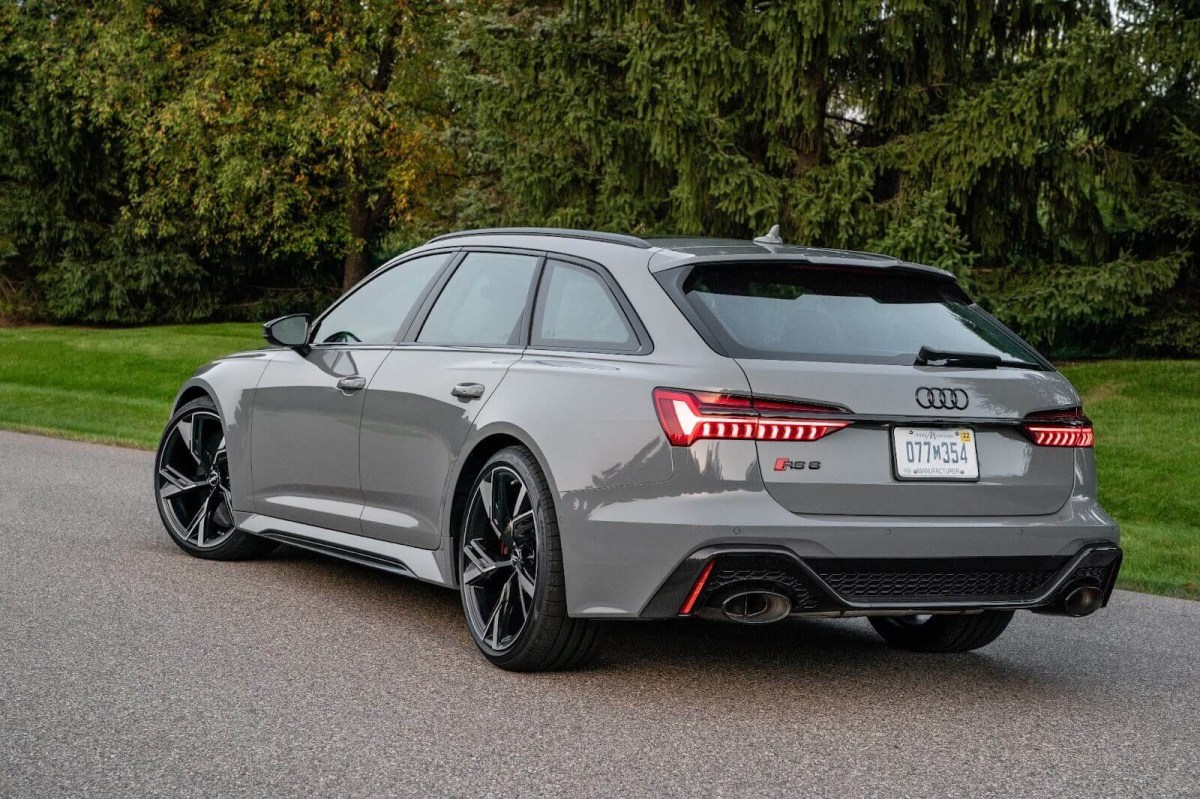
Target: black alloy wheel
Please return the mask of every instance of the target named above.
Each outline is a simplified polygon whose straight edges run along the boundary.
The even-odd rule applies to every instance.
[[[513,645],[529,622],[536,588],[537,564],[537,524],[529,490],[517,472],[507,465],[497,464],[479,478],[468,512],[462,552],[462,576],[466,611],[474,633],[494,652],[503,652]]]
[[[228,454],[223,424],[214,404],[206,397],[188,403],[171,418],[161,439],[155,462],[155,488],[159,513],[173,541],[190,554],[209,559],[238,559],[262,554],[274,548],[274,543],[237,530],[233,510]]]
[[[603,628],[597,620],[570,618],[567,614],[560,541],[551,493],[543,472],[530,451],[520,447],[510,447],[495,454],[480,470],[464,501],[458,551],[460,593],[469,630],[482,653],[495,665],[514,671],[535,671],[571,668],[586,662],[598,648]]]

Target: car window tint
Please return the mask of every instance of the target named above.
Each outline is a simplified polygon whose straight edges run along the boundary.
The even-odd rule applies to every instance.
[[[877,363],[912,364],[921,346],[956,352],[980,353],[1018,361],[1036,362],[1038,355],[990,319],[951,281],[916,274],[875,269],[843,269],[790,264],[749,265],[720,263],[700,265],[692,269],[682,287],[684,296],[733,357]]]
[[[592,270],[572,264],[550,261],[539,292],[538,315],[534,328],[533,346],[542,346],[608,350],[636,350],[638,345],[635,335],[608,287],[600,276]]]
[[[442,253],[413,259],[391,268],[363,284],[322,319],[314,332],[313,343],[333,343],[391,344],[401,325],[432,280],[451,255]]]
[[[422,343],[495,346],[518,343],[520,339],[520,326],[539,259],[535,256],[493,253],[470,253],[461,263],[439,296],[422,328],[417,340]]]

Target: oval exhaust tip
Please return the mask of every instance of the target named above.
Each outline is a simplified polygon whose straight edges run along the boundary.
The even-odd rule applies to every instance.
[[[1066,594],[1063,601],[1063,609],[1066,614],[1073,617],[1081,617],[1089,615],[1099,609],[1103,600],[1103,592],[1097,587],[1090,585],[1083,585],[1075,588]]]
[[[747,624],[763,624],[781,620],[791,612],[791,602],[786,596],[770,591],[753,590],[734,593],[720,604],[725,617],[731,621]]]

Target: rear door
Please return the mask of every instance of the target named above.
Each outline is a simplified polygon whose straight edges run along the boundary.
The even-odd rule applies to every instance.
[[[461,449],[477,414],[521,355],[527,339],[532,299],[543,259],[541,252],[511,251],[468,251],[458,265],[440,281],[406,339],[389,354],[368,388],[362,418],[361,481],[364,502],[362,534],[406,545],[434,550],[440,543],[440,513],[451,466]]]
[[[393,349],[396,337],[413,313],[420,299],[454,255],[444,252],[406,260],[372,275],[315,322],[309,352],[282,351],[269,363],[256,390],[251,427],[251,455],[255,510],[265,515],[349,533],[359,534],[363,501],[359,477],[359,425],[366,386]]]
[[[1074,449],[1036,446],[1017,424],[1026,414],[1079,404],[1074,389],[1027,345],[972,303],[952,280],[928,273],[875,267],[843,268],[782,261],[747,265],[724,263],[699,265],[664,282],[711,344],[738,360],[756,396],[836,406],[853,424],[816,441],[758,441],[759,461],[766,487],[775,499],[793,512],[820,514],[960,516],[1049,514],[1067,502],[1074,484]],[[935,461],[930,471],[956,474],[913,477],[905,447],[932,435],[955,446],[926,448],[923,462]],[[953,359],[915,366],[921,348],[1000,359],[999,366],[955,365]],[[942,458],[955,461],[955,469],[941,469]]]

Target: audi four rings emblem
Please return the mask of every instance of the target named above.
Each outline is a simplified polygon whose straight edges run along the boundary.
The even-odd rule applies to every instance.
[[[918,387],[915,393],[916,402],[920,407],[928,409],[941,409],[964,410],[969,406],[969,400],[967,392],[961,389],[934,388],[928,387]]]

